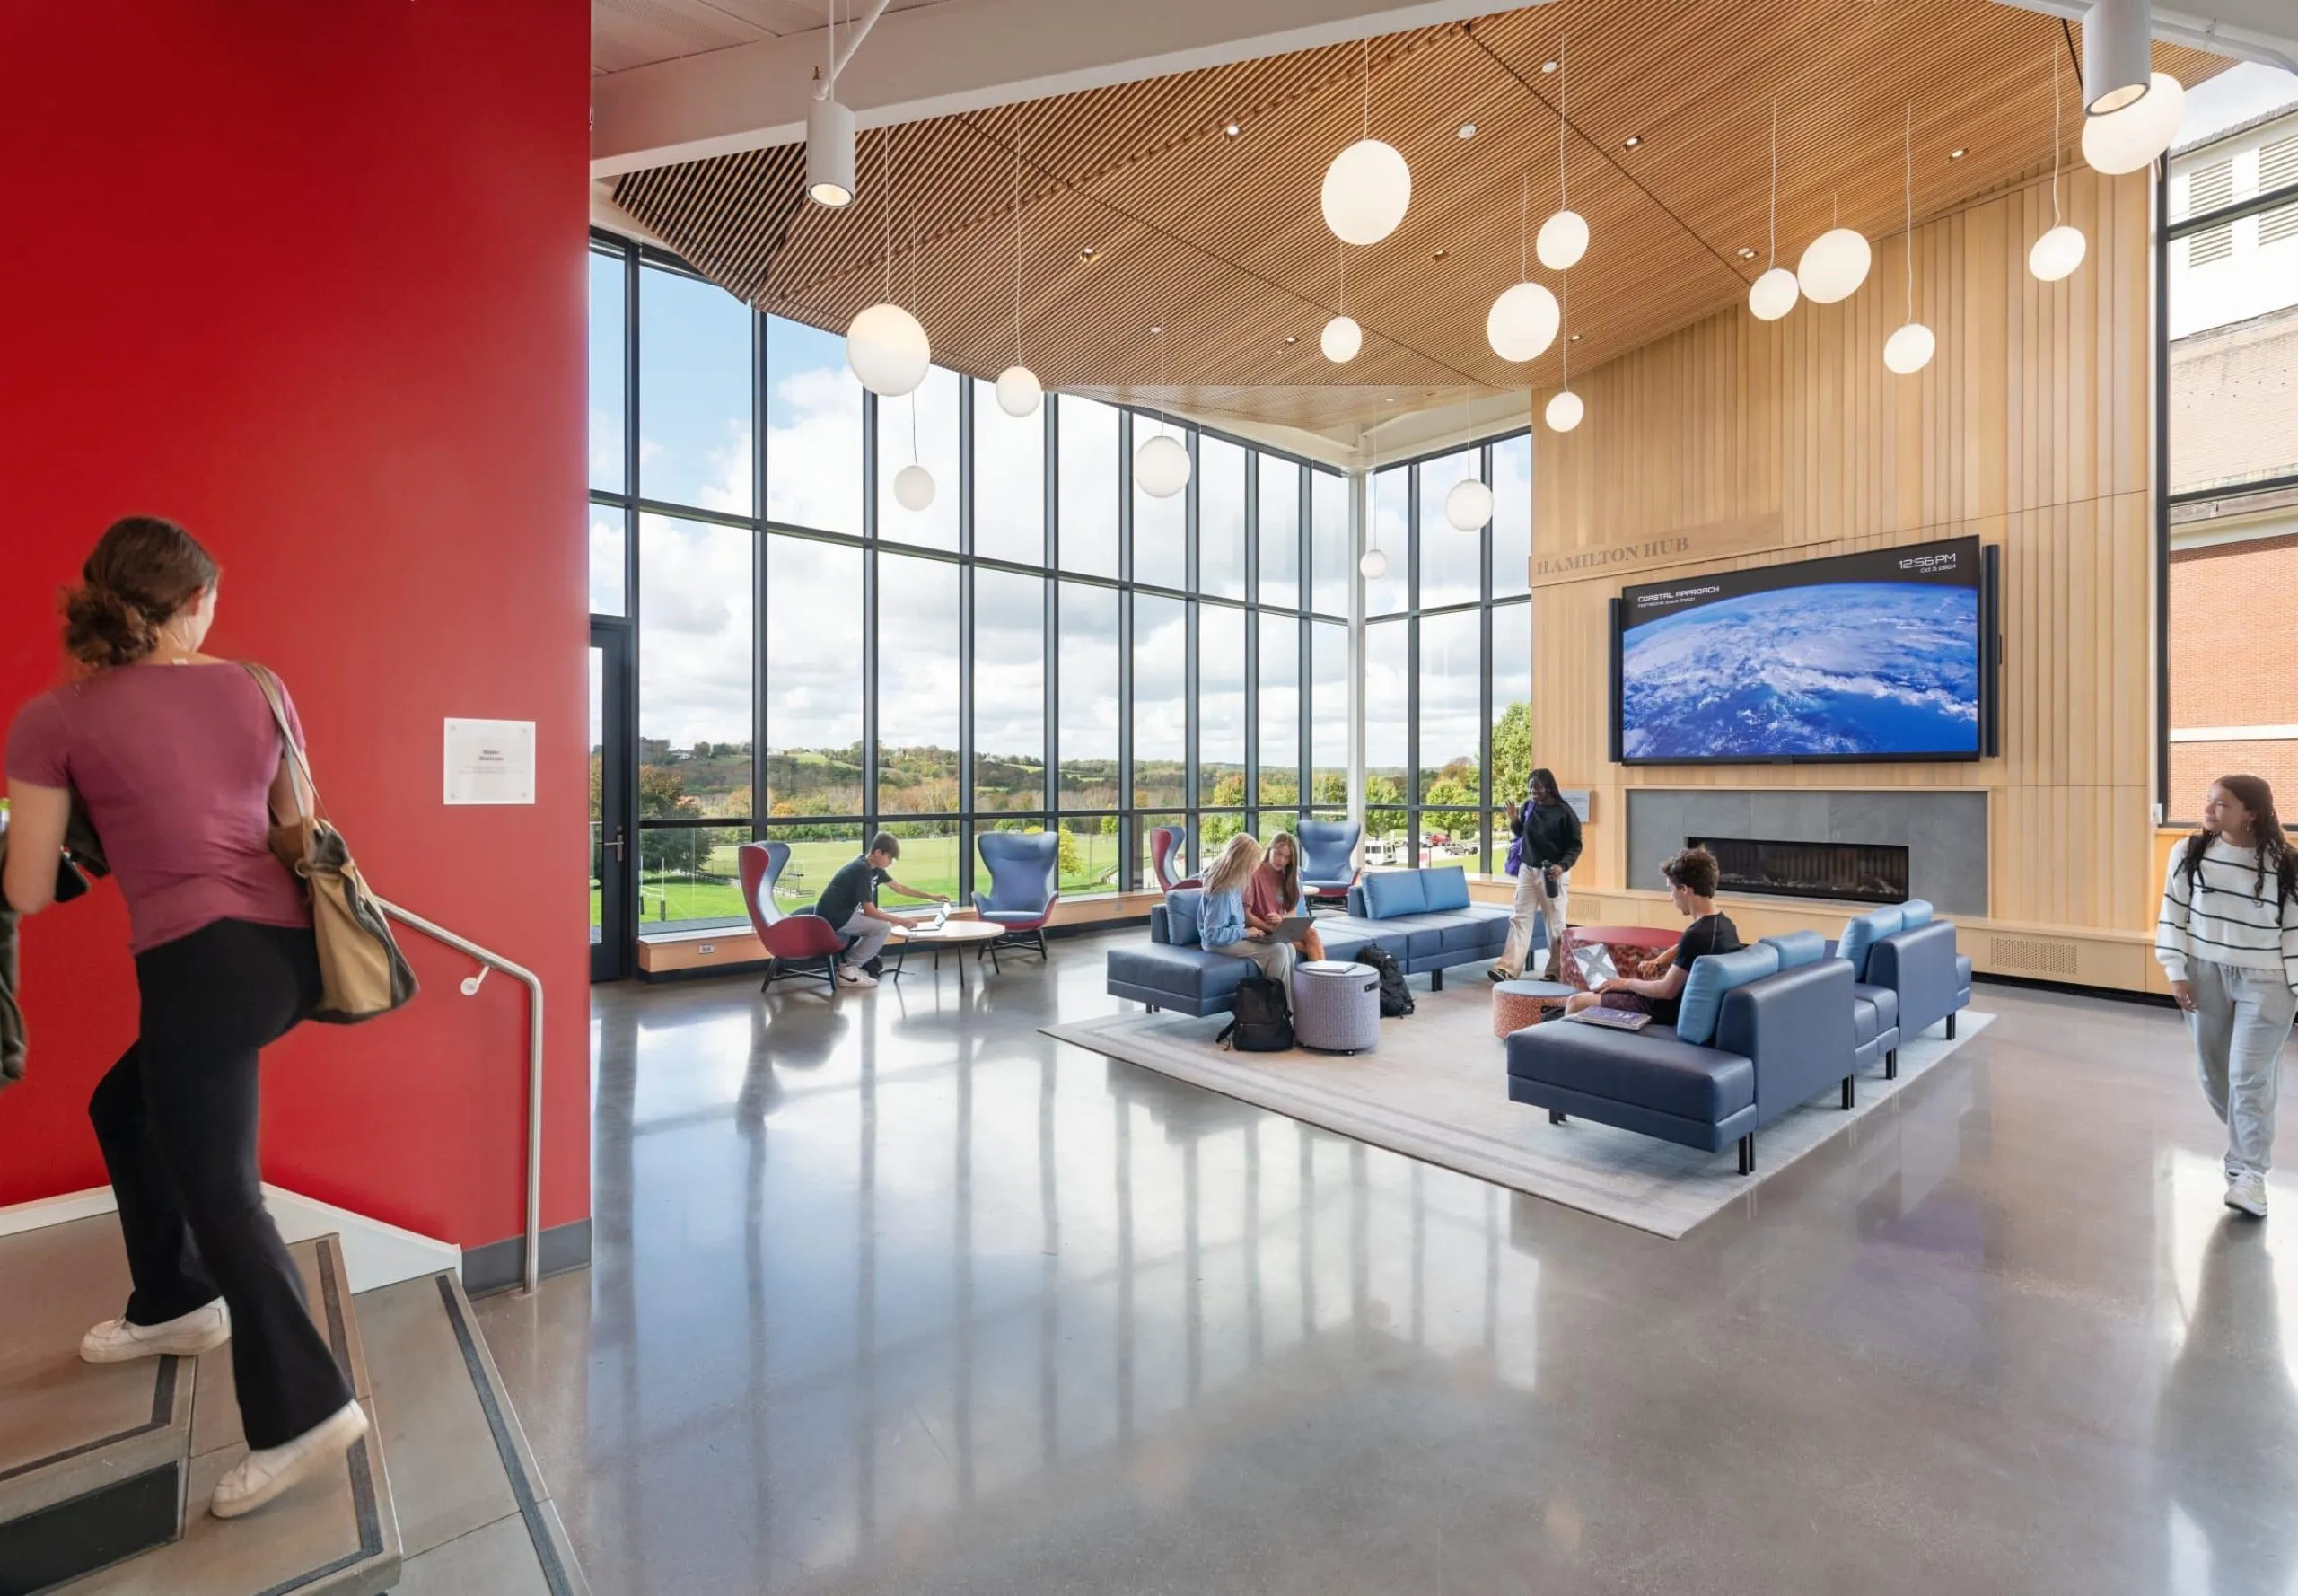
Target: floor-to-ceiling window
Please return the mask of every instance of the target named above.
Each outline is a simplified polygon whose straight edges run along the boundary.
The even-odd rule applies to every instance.
[[[1502,804],[1522,794],[1530,765],[1530,438],[1520,434],[1379,469],[1371,479],[1369,539],[1389,559],[1385,575],[1364,582],[1365,802],[1368,861],[1377,867],[1454,861],[1479,872],[1497,869],[1506,839],[1494,840],[1494,817]],[[1490,523],[1470,531],[1457,530],[1444,516],[1445,501],[1454,485],[1473,476],[1493,486],[1496,508]],[[1321,783],[1333,752],[1321,728],[1316,735],[1315,767]],[[1327,671],[1320,636],[1313,667],[1319,679]]]
[[[1197,461],[1188,490],[1159,501],[1133,487],[1128,459],[1155,419],[1084,399],[1051,395],[1035,417],[1005,417],[987,384],[937,368],[912,396],[875,400],[850,375],[839,338],[746,307],[670,259],[599,235],[592,257],[591,495],[592,609],[633,638],[637,746],[628,750],[639,843],[632,870],[642,932],[742,921],[736,848],[755,837],[788,841],[792,860],[777,889],[786,908],[811,901],[829,874],[879,827],[903,838],[902,881],[960,898],[988,883],[972,844],[985,829],[1057,829],[1064,897],[1114,893],[1144,881],[1147,829],[1167,823],[1183,832],[1185,867],[1248,825],[1272,831],[1305,811],[1346,810],[1346,609],[1353,566],[1344,478],[1296,460],[1171,422]],[[932,473],[936,491],[922,511],[898,503],[893,478],[913,460]]]
[[[2276,786],[2285,820],[2298,818],[2298,629],[2290,620],[2291,595],[2298,591],[2298,76],[2244,63],[2188,93],[2185,122],[2164,170],[2161,215],[2162,366],[2163,611],[2162,805],[2171,821],[2195,821],[2209,783],[2222,774],[2259,774]]]

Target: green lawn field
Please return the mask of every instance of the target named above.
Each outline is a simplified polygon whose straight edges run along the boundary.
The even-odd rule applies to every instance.
[[[691,861],[674,854],[669,861],[654,854],[651,840],[641,880],[642,929],[685,921],[745,918],[734,846],[719,846]],[[787,908],[813,902],[836,870],[856,855],[858,842],[835,839],[792,841],[792,857],[777,887],[776,899]],[[907,837],[891,874],[906,884],[930,892],[958,896],[958,840],[955,837]],[[1115,891],[1119,838],[1116,834],[1074,836],[1074,849],[1082,863],[1064,874],[1059,889],[1067,896]],[[592,895],[592,925],[601,923],[601,896],[595,887]],[[882,891],[885,907],[899,908],[905,900]],[[977,885],[987,890],[987,872],[977,865]]]

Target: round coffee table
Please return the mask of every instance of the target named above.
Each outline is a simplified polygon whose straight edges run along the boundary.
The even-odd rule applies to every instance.
[[[1379,1040],[1379,973],[1370,967],[1349,961],[1303,961],[1295,965],[1293,982],[1293,1021],[1296,1040],[1302,1048],[1346,1054],[1376,1049]]]
[[[1575,989],[1563,983],[1529,979],[1499,982],[1493,987],[1492,1028],[1495,1038],[1504,1039],[1516,1030],[1539,1023],[1551,1013],[1560,1013]]]
[[[908,951],[913,947],[933,951],[934,970],[938,973],[942,953],[946,950],[960,954],[957,963],[960,981],[963,987],[964,950],[969,946],[975,948],[978,960],[980,950],[1004,934],[1006,928],[994,922],[974,919],[949,919],[937,927],[928,925],[905,926],[894,932],[888,944],[897,954],[886,978],[898,978],[902,975]]]

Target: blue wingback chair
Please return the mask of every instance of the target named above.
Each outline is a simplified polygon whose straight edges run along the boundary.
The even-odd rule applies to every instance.
[[[1301,874],[1302,887],[1311,906],[1346,904],[1349,890],[1360,875],[1353,859],[1363,832],[1358,822],[1305,819],[1300,821],[1296,834],[1302,850]]]
[[[1004,934],[987,946],[994,965],[996,948],[1032,946],[1043,960],[1046,951],[1043,931],[1058,899],[1057,882],[1059,837],[1057,833],[989,831],[978,837],[978,852],[991,876],[991,890],[973,894],[978,917],[1003,927]]]

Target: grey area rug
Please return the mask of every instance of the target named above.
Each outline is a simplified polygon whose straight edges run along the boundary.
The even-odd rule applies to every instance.
[[[1355,1056],[1228,1053],[1213,1041],[1227,1016],[1198,1018],[1138,1012],[1041,1028],[1051,1037],[1393,1151],[1674,1240],[1888,1101],[1986,1028],[1994,1016],[1966,1010],[1954,1043],[1934,1032],[1900,1047],[1899,1079],[1885,1081],[1879,1067],[1857,1077],[1857,1107],[1846,1114],[1831,1091],[1758,1132],[1758,1171],[1741,1178],[1730,1148],[1713,1155],[1580,1119],[1552,1127],[1545,1111],[1508,1100],[1503,1045],[1491,1036],[1489,991],[1481,983],[1420,995],[1415,1015],[1382,1021],[1380,1049]]]

